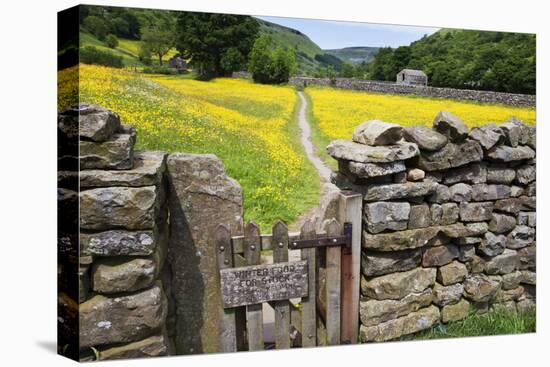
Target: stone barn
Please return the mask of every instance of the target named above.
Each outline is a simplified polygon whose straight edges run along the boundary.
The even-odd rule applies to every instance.
[[[187,62],[179,56],[175,56],[170,59],[168,63],[169,63],[170,68],[175,69],[176,72],[182,72],[186,70],[187,68]]]
[[[427,86],[428,78],[426,74],[422,70],[407,69],[403,69],[397,74],[396,81],[399,84],[414,85],[423,86]]]

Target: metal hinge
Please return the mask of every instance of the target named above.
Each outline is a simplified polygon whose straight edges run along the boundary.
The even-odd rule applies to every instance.
[[[343,235],[339,236],[321,237],[313,239],[306,239],[294,240],[290,242],[290,249],[294,249],[315,248],[322,247],[343,246],[347,249],[351,249],[352,235],[352,224],[347,221],[344,225]]]

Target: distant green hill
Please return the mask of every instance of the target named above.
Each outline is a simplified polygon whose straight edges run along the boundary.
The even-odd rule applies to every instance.
[[[422,38],[406,46],[399,47],[395,49],[387,48],[381,48],[373,61],[369,65],[369,70],[368,74],[371,79],[393,81],[397,72],[404,68],[420,69],[427,73],[429,79],[428,84],[433,86],[498,91],[516,93],[536,94],[536,35],[530,34],[450,29],[443,29],[433,34]]]
[[[339,71],[342,65],[342,60],[336,56],[325,53],[321,48],[304,34],[297,30],[259,19],[257,19],[260,25],[260,32],[271,36],[276,45],[286,48],[290,47],[295,50],[298,67],[298,74],[310,74],[319,68],[325,68],[330,65],[336,70]]]
[[[362,47],[349,47],[338,49],[328,49],[324,50],[324,52],[337,57],[341,59],[342,61],[354,64],[360,64],[364,62],[367,63],[374,59],[375,56],[378,51],[379,47]]]

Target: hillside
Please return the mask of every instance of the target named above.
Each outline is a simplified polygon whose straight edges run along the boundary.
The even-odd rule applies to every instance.
[[[356,64],[367,63],[374,59],[375,56],[378,51],[379,47],[345,47],[347,48],[335,49],[328,49],[323,51],[326,53],[335,56],[345,62]]]
[[[486,90],[516,93],[535,94],[536,66],[535,52],[536,48],[536,35],[530,34],[449,29],[443,29],[410,44],[396,49],[381,48],[369,67],[369,75],[371,79],[393,81],[397,72],[404,68],[420,69],[426,72],[431,86]]]
[[[298,74],[310,74],[319,68],[325,68],[330,64],[335,70],[339,71],[342,66],[342,60],[334,55],[327,54],[315,43],[304,34],[297,30],[259,19],[257,19],[260,25],[260,32],[271,36],[276,45],[286,48],[291,47],[295,50],[298,67]]]

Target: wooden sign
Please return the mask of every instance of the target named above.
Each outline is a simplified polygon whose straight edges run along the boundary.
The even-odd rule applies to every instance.
[[[257,304],[269,301],[282,300],[307,296],[308,292],[308,265],[306,260],[294,262],[287,262],[265,265],[257,265],[235,268],[228,268],[220,270],[220,275],[222,295],[224,308],[228,308],[246,305]]]

